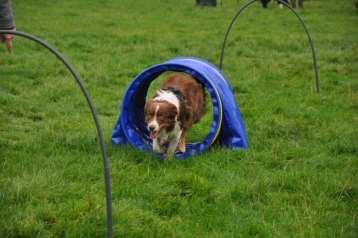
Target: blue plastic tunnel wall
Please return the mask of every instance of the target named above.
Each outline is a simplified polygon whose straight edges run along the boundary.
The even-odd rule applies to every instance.
[[[240,113],[230,86],[224,76],[216,66],[202,59],[189,57],[182,57],[169,60],[161,64],[155,65],[146,69],[134,78],[127,90],[123,100],[120,114],[112,134],[112,144],[119,145],[128,143],[136,148],[145,151],[151,151],[152,144],[144,119],[144,107],[148,89],[152,81],[156,79],[159,75],[167,71],[183,72],[190,75],[202,83],[210,94],[213,108],[213,118],[211,127],[209,133],[203,141],[195,143],[186,144],[186,153],[176,152],[176,158],[185,158],[202,152],[217,140],[224,146],[233,149],[245,149],[248,145],[244,125]]]

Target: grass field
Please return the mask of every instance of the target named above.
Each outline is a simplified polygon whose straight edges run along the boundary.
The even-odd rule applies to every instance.
[[[236,24],[229,41],[224,64],[224,71],[230,80],[246,126],[250,146],[247,151],[232,151],[215,146],[205,153],[183,161],[162,161],[129,147],[112,147],[110,140],[111,132],[118,115],[121,99],[132,78],[147,66],[178,56],[194,56],[204,58],[217,64],[224,32],[236,10],[245,1],[226,0],[222,8],[197,8],[191,0],[136,0],[60,1],[50,0],[13,0],[17,28],[41,37],[60,50],[73,65],[83,79],[96,105],[105,134],[111,168],[114,232],[115,237],[358,237],[358,189],[358,13],[353,7],[352,0],[305,0],[305,9],[300,12],[308,26],[316,47],[322,87],[319,95],[314,92],[310,52],[306,37],[300,24],[287,10],[282,10],[271,4],[266,11],[257,4],[245,12]],[[0,237],[102,237],[106,234],[104,190],[102,163],[92,120],[83,98],[64,67],[45,50],[31,42],[17,37],[14,43],[14,53],[10,55],[0,49]],[[196,131],[205,134],[205,123],[197,126]]]

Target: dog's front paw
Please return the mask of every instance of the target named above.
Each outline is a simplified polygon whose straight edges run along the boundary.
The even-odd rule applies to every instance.
[[[152,148],[154,152],[159,153],[163,153],[164,152],[162,148],[156,139],[155,141],[154,139],[153,143],[153,147]]]
[[[179,142],[178,149],[181,153],[185,153],[186,149],[185,143],[180,143]]]
[[[166,159],[170,160],[174,158],[174,153],[170,152],[172,153],[166,152],[164,155],[165,159]]]
[[[153,146],[153,152],[158,153],[163,153],[163,150],[159,147],[154,148]]]
[[[178,149],[181,153],[185,153],[186,149],[185,136],[182,135],[181,139],[179,141],[178,145]]]

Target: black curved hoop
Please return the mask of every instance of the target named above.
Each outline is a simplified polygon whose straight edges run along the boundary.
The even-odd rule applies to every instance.
[[[311,50],[312,56],[313,66],[315,81],[316,92],[319,93],[320,91],[320,84],[318,70],[316,56],[315,50],[311,36],[303,20],[295,10],[285,2],[281,0],[277,0],[286,7],[291,10],[292,13],[298,18],[302,25],[308,38],[309,43]],[[233,25],[239,16],[244,10],[258,0],[251,0],[241,7],[231,21],[227,29],[222,45],[219,63],[219,67],[221,71],[223,67],[224,50],[225,50],[226,43],[228,36],[231,31]]]
[[[34,36],[24,32],[9,30],[0,30],[0,34],[11,34],[20,36],[26,38],[35,42],[41,45],[47,49],[52,53],[64,64],[71,74],[74,80],[77,84],[86,100],[95,124],[100,147],[103,160],[105,185],[106,200],[107,222],[107,237],[112,238],[112,213],[111,194],[111,190],[109,168],[109,162],[106,153],[105,145],[104,141],[103,132],[98,119],[95,107],[89,94],[80,78],[73,68],[64,57],[61,53],[44,41]]]

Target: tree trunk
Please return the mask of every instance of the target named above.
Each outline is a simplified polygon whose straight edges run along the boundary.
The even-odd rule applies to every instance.
[[[217,0],[196,0],[196,5],[205,6],[209,6],[216,7],[217,3]]]

